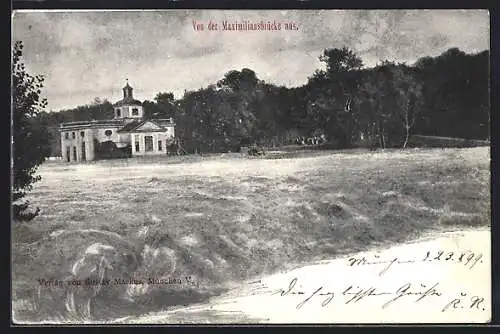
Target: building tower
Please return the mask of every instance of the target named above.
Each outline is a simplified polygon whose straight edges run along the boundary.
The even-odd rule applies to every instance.
[[[114,119],[123,119],[127,121],[140,120],[143,118],[143,109],[141,101],[137,100],[133,98],[133,88],[129,84],[127,78],[126,84],[123,88],[123,99],[114,104]]]

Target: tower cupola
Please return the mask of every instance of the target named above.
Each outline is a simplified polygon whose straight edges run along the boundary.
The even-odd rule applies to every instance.
[[[129,85],[128,80],[127,78],[126,80],[126,84],[124,88],[123,89],[124,96],[124,100],[132,100],[133,98],[133,88]]]
[[[119,101],[114,104],[114,119],[122,119],[133,120],[142,119],[143,115],[143,111],[142,102],[133,98],[133,88],[129,84],[128,79],[126,79],[126,84],[123,88],[123,99]]]

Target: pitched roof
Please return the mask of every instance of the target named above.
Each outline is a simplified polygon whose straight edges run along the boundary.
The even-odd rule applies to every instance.
[[[123,123],[123,119],[110,119],[108,120],[94,120],[86,121],[68,122],[60,123],[60,128],[74,127],[83,126],[87,127],[102,126],[113,126],[113,127],[122,125]]]
[[[157,124],[164,127],[167,126],[171,126],[175,125],[173,118],[168,118],[164,119],[153,119]]]
[[[159,129],[153,130],[146,130],[149,131],[165,131],[165,128],[155,120],[153,119],[148,119],[146,120],[134,120],[129,123],[128,123],[123,127],[120,129],[116,131],[119,132],[132,132],[148,122],[150,122],[154,124],[159,127]]]
[[[139,120],[134,120],[129,123],[128,123],[124,126],[118,130],[116,131],[119,132],[129,132],[133,130],[142,124],[145,121]]]

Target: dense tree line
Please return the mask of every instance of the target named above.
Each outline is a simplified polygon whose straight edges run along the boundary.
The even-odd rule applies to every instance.
[[[489,52],[485,51],[474,55],[469,55],[456,48],[452,48],[435,58],[427,57],[421,59],[415,64],[415,69],[420,81],[424,83],[422,92],[423,98],[422,114],[415,126],[415,133],[475,139],[485,139],[490,137],[489,126],[490,113],[489,94]]]
[[[240,146],[255,144],[264,146],[290,144],[299,136],[325,136],[331,147],[345,148],[358,146],[405,147],[411,134],[418,134],[479,139],[489,139],[489,53],[467,54],[455,48],[451,49],[436,57],[424,57],[412,65],[389,62],[383,62],[372,68],[365,68],[362,61],[353,51],[346,48],[325,50],[319,59],[324,63],[324,70],[314,71],[304,86],[292,88],[273,85],[260,80],[252,69],[233,70],[227,73],[217,82],[195,91],[187,91],[180,99],[175,99],[173,93],[160,93],[151,101],[143,101],[146,118],[173,117],[177,123],[176,133],[187,152],[210,152],[237,151]],[[64,111],[39,114],[40,122],[51,132],[51,150],[53,155],[60,155],[58,127],[61,122],[113,118],[113,109],[110,102],[97,100],[91,104]]]

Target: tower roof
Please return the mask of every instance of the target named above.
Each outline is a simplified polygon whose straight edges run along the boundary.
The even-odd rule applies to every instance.
[[[115,107],[118,107],[126,105],[142,105],[142,102],[133,98],[133,88],[129,85],[128,80],[127,78],[126,80],[126,84],[123,88],[123,99],[119,101],[114,104]]]

